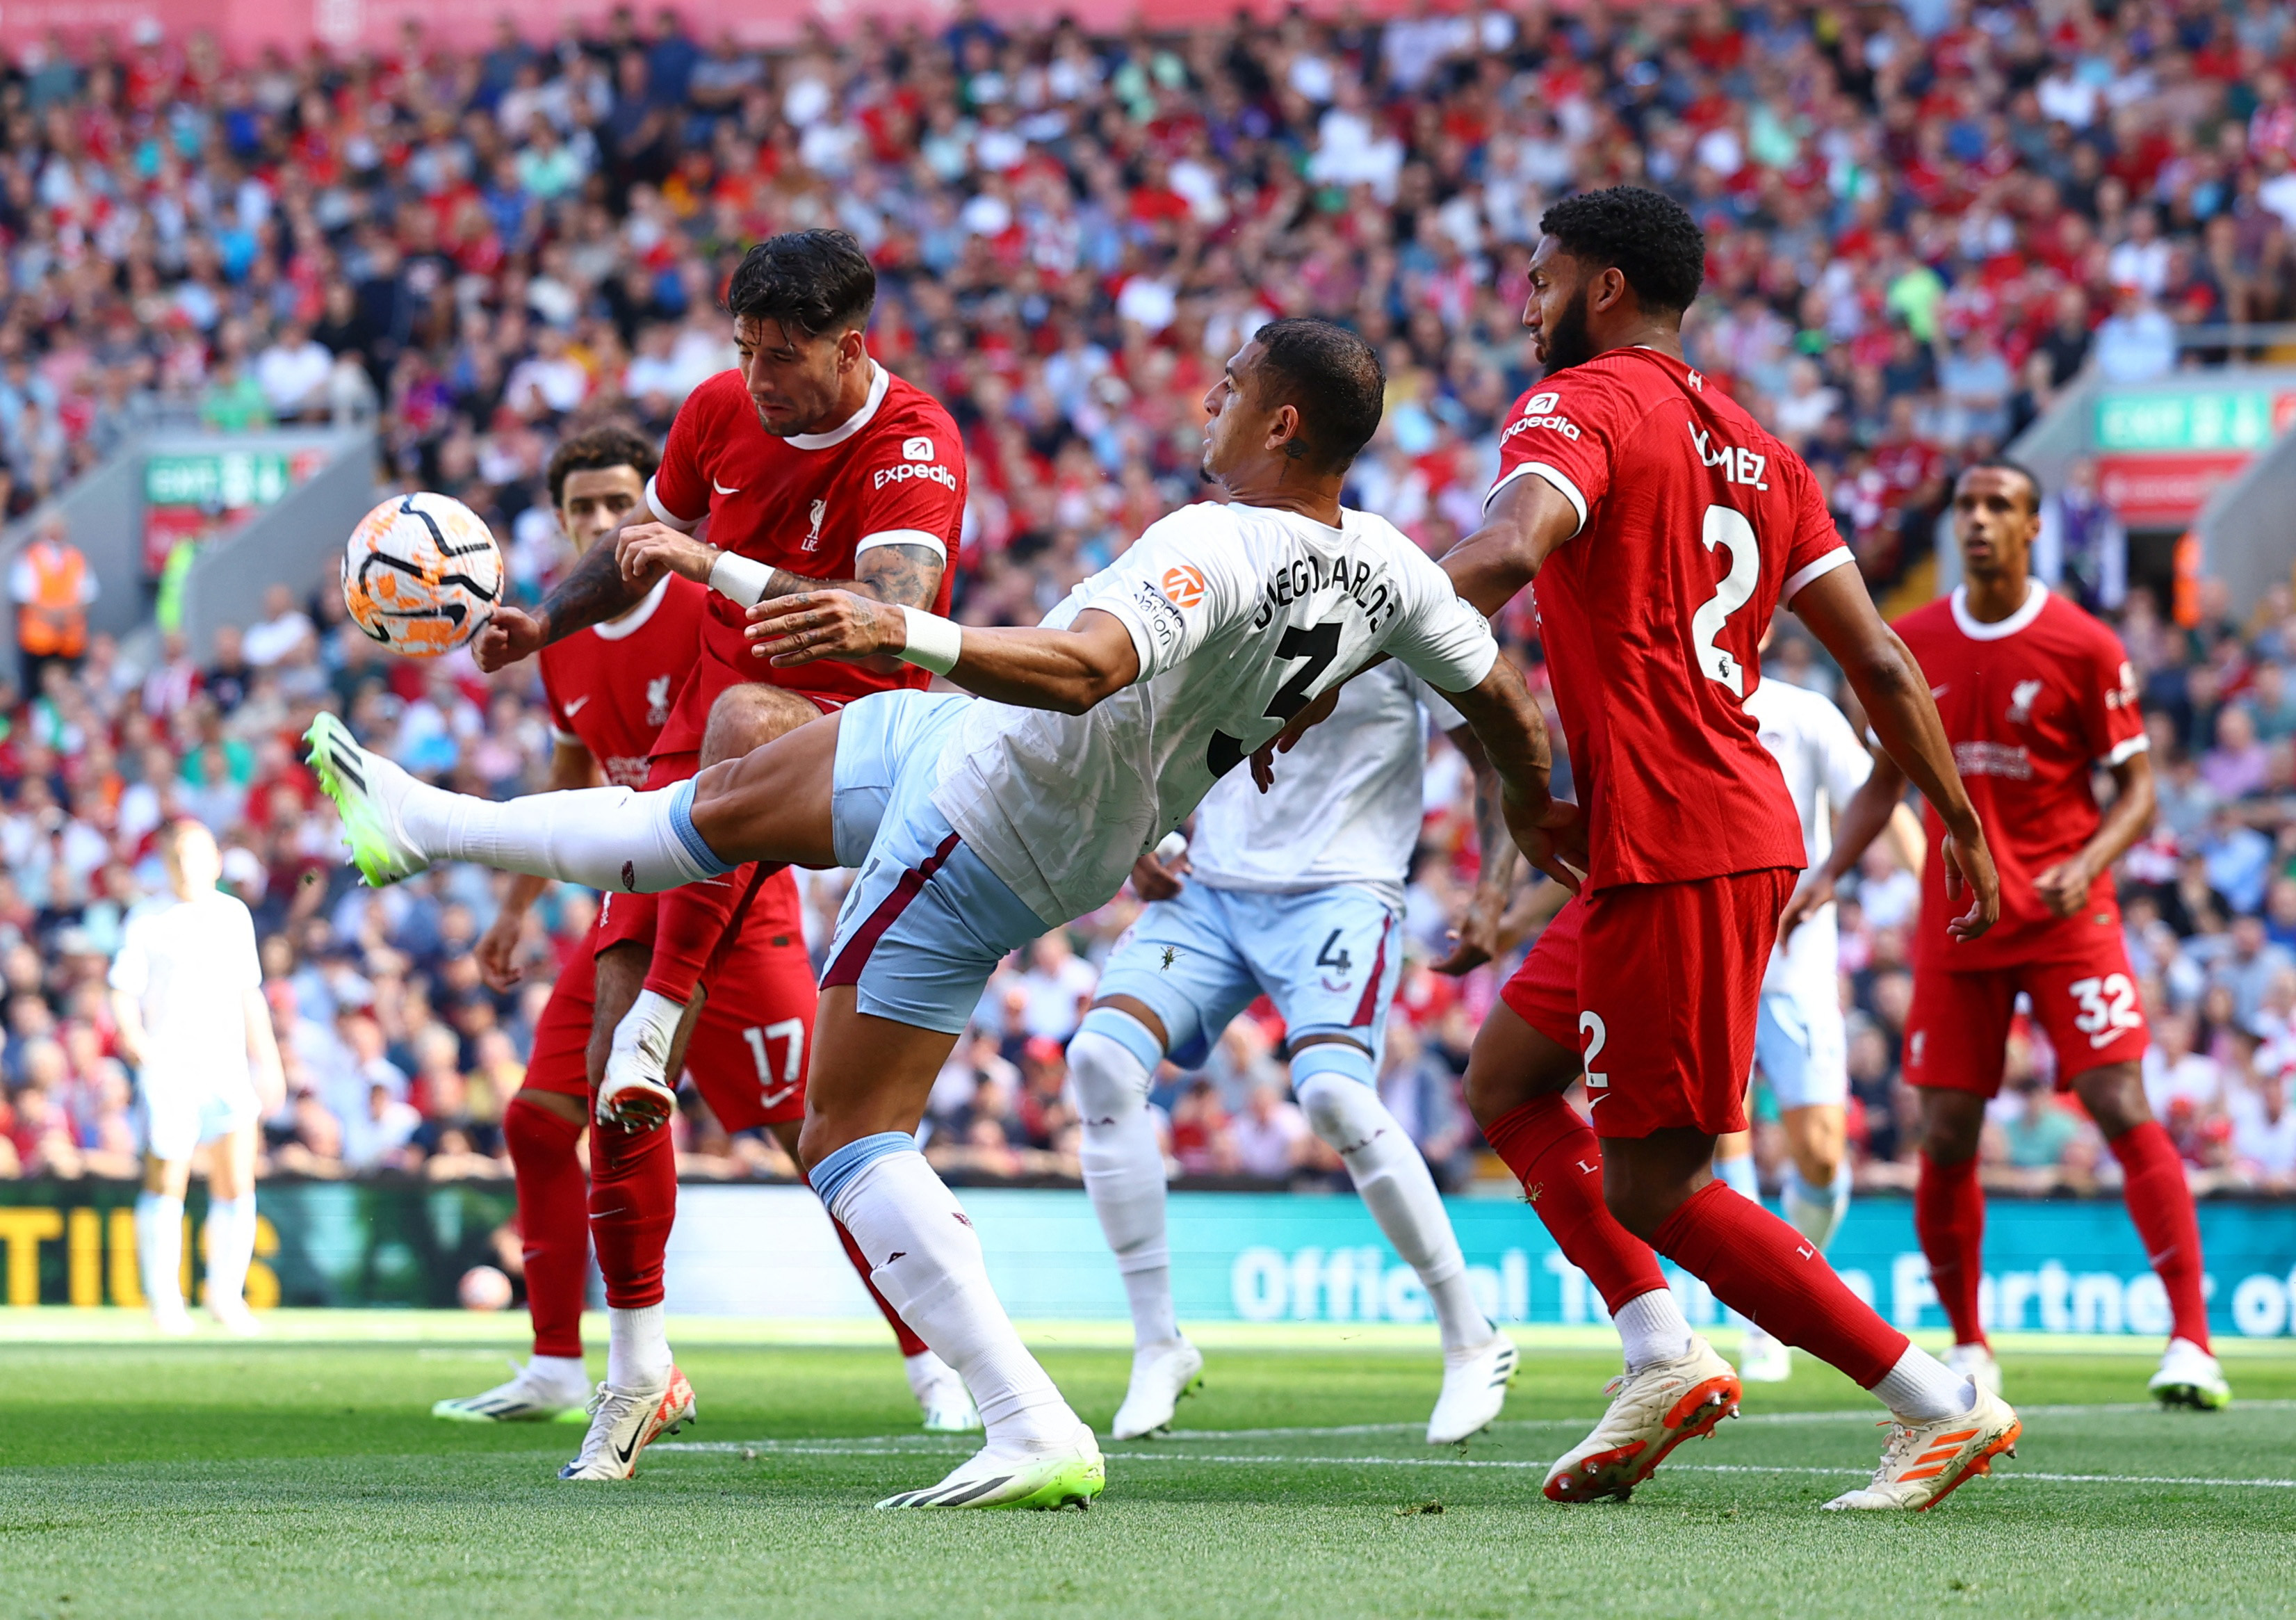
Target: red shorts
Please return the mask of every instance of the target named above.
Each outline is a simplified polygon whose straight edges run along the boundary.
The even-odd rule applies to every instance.
[[[2000,1090],[2016,999],[2021,991],[2031,999],[2032,1016],[2055,1052],[2057,1090],[2066,1091],[2076,1076],[2100,1066],[2141,1061],[2150,1039],[2141,1001],[2121,936],[2116,931],[2098,936],[2095,949],[2078,959],[2048,961],[1980,972],[1916,971],[1904,1049],[1904,1078],[1914,1086],[1969,1092],[1991,1098]]]
[[[801,933],[779,931],[753,916],[745,922],[709,974],[703,1009],[685,1051],[685,1073],[726,1130],[734,1131],[803,1119],[806,1065],[817,993]],[[594,953],[607,942],[595,925],[559,978],[537,1024],[524,1085],[539,1090],[587,1098],[586,1055],[593,1025],[595,997]],[[614,897],[617,910],[635,898],[627,895]]]
[[[1541,1033],[1583,1052],[1593,1129],[1599,1137],[1639,1138],[1669,1128],[1692,1128],[1713,1136],[1748,1128],[1743,1101],[1752,1062],[1760,987],[1782,911],[1799,874],[1783,867],[1682,883],[1617,886],[1572,900],[1558,914],[1501,995],[1508,1006]]]

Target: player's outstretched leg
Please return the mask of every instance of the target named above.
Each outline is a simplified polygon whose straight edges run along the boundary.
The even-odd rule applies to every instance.
[[[2218,1410],[2230,1404],[2231,1392],[2210,1347],[2203,1281],[2203,1260],[2194,1201],[2175,1143],[2151,1114],[2143,1090],[2140,1066],[2133,1062],[2103,1065],[2075,1076],[2070,1084],[2098,1124],[2124,1172],[2124,1200],[2171,1309],[2171,1337],[2148,1388],[2164,1406]]]
[[[1461,1249],[1429,1169],[1415,1145],[1377,1094],[1371,1052],[1350,1040],[1316,1040],[1311,1036],[1295,1043],[1292,1063],[1293,1089],[1316,1135],[1340,1155],[1359,1195],[1392,1246],[1418,1275],[1439,1325],[1445,1368],[1443,1385],[1425,1434],[1431,1445],[1459,1442],[1488,1427],[1499,1415],[1516,1369],[1517,1348],[1488,1320],[1474,1301]]]
[[[512,1162],[533,1344],[529,1360],[508,1381],[474,1396],[440,1400],[431,1409],[436,1419],[469,1422],[571,1421],[582,1419],[590,1391],[585,1371],[580,1327],[590,1249],[586,1176],[576,1152],[584,1127],[585,1103],[579,1098],[555,1096],[543,1103],[532,1090],[521,1090],[504,1111],[504,1136]]]
[[[816,1051],[803,1143],[808,1179],[872,1264],[872,1279],[904,1320],[958,1372],[977,1403],[987,1430],[983,1449],[931,1488],[901,1492],[877,1504],[883,1508],[1050,1508],[1088,1503],[1104,1486],[1104,1467],[1096,1443],[1022,1344],[989,1284],[980,1242],[959,1202],[925,1161],[913,1133],[927,1092],[952,1043],[951,1034],[857,1013],[853,986],[834,983],[824,991],[816,1024]]]
[[[1129,1386],[1109,1431],[1118,1440],[1135,1439],[1170,1427],[1178,1400],[1201,1387],[1203,1357],[1178,1329],[1171,1289],[1166,1222],[1166,1176],[1163,1155],[1148,1101],[1152,1074],[1164,1057],[1163,1040],[1129,1011],[1103,1005],[1088,1010],[1068,1049],[1070,1073],[1077,1093],[1081,1122],[1080,1161],[1085,1186],[1122,1277],[1135,1330],[1136,1345]]]
[[[340,721],[323,712],[306,734],[310,765],[339,811],[355,863],[371,886],[392,884],[439,860],[457,859],[580,884],[611,892],[651,893],[730,871],[746,860],[759,859],[823,867],[837,864],[829,805],[839,717],[826,717],[714,772],[715,845],[694,827],[693,781],[652,793],[613,787],[545,794],[497,802],[435,788],[357,744]]]

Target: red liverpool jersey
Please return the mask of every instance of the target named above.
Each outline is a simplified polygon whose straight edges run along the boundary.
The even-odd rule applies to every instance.
[[[1790,794],[1743,702],[1760,679],[1758,645],[1775,607],[1811,580],[1850,561],[1807,465],[1682,360],[1642,348],[1613,350],[1546,377],[1515,404],[1503,433],[1499,488],[1526,474],[1545,478],[1578,509],[1581,527],[1543,563],[1534,588],[1540,632],[1590,838],[1589,888],[1683,881],[1805,863],[1801,831]]]
[[[1895,625],[1929,679],[1956,760],[2000,872],[2003,908],[1998,924],[1974,942],[1950,942],[1944,925],[1967,908],[1946,900],[1939,849],[1944,828],[1932,808],[1924,817],[1930,844],[1915,964],[1951,971],[1978,971],[2081,955],[2105,918],[2118,939],[2119,914],[2112,876],[2100,872],[2083,910],[2059,919],[2039,900],[2033,880],[2048,868],[2078,852],[2095,834],[2102,818],[2090,785],[2094,768],[2118,764],[2147,747],[2134,671],[2114,632],[2034,580],[2024,604],[2006,620],[1987,625],[1968,616],[1964,589],[1907,614]]]
[[[879,366],[868,401],[854,417],[830,432],[780,438],[764,431],[739,371],[722,372],[699,386],[681,406],[647,495],[659,519],[690,532],[707,518],[713,545],[791,572],[830,580],[856,578],[857,554],[879,544],[929,546],[952,560],[958,548],[968,481],[964,448],[953,419],[931,396]],[[828,660],[778,671],[750,654],[744,609],[712,592],[702,651],[747,680],[768,680],[802,693],[848,702],[876,690],[927,685],[927,672],[906,664],[891,674]],[[662,753],[699,748],[707,703],[682,703],[657,744]],[[945,568],[933,611],[947,613],[952,579]],[[696,690],[714,698],[726,679],[703,680],[697,670]]]
[[[545,647],[538,656],[546,701],[558,736],[579,743],[590,752],[611,784],[643,787],[657,735],[669,717],[674,698],[693,665],[698,636],[705,619],[709,588],[675,575],[666,575],[644,600],[622,619],[580,630]]]

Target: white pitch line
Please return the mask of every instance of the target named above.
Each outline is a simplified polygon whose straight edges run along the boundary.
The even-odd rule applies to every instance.
[[[1552,1465],[1543,1461],[1447,1458],[1282,1456],[1134,1451],[1110,1453],[1110,1460],[1266,1467],[1319,1466],[1544,1471]],[[924,1446],[898,1444],[899,1437],[887,1437],[896,1443],[823,1444],[772,1442],[663,1442],[648,1448],[658,1452],[882,1458],[931,1454]],[[2126,1476],[2030,1471],[2014,1468],[1990,1476],[1994,1480],[2079,1484],[2184,1485],[2231,1488],[2296,1489],[2296,1479],[2284,1478]],[[1669,1470],[1682,1472],[1850,1477],[1866,1477],[1868,1469],[1795,1466],[1667,1464]],[[967,1454],[964,1447],[934,1447],[952,1456]]]

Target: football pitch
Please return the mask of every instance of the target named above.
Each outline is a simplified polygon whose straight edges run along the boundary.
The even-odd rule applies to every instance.
[[[1438,1382],[1431,1336],[1411,1330],[1340,1328],[1206,1334],[1207,1390],[1181,1406],[1181,1431],[1153,1443],[1108,1446],[1108,1493],[1088,1514],[873,1513],[876,1498],[936,1479],[969,1444],[919,1434],[897,1356],[881,1336],[698,1323],[676,1333],[702,1422],[651,1451],[628,1484],[562,1485],[552,1476],[580,1436],[573,1426],[453,1426],[428,1417],[430,1402],[496,1383],[520,1324],[510,1318],[284,1312],[266,1341],[153,1342],[116,1312],[0,1312],[0,1602],[11,1616],[1109,1616],[1923,1615],[2276,1615],[2296,1605],[2296,1345],[2219,1345],[2240,1404],[2226,1414],[2160,1413],[2143,1402],[2150,1355],[2013,1339],[2002,1355],[2027,1427],[2020,1454],[1927,1516],[1831,1516],[1816,1506],[1869,1472],[1882,1439],[1863,1393],[1803,1358],[1791,1384],[1759,1387],[1711,1442],[1688,1446],[1628,1504],[1554,1507],[1538,1493],[1544,1468],[1597,1416],[1616,1356],[1584,1330],[1520,1330],[1525,1355],[1505,1420],[1466,1447],[1430,1451],[1419,1436]],[[1030,1330],[1046,1365],[1086,1419],[1103,1427],[1122,1393],[1129,1353],[1102,1326]]]

